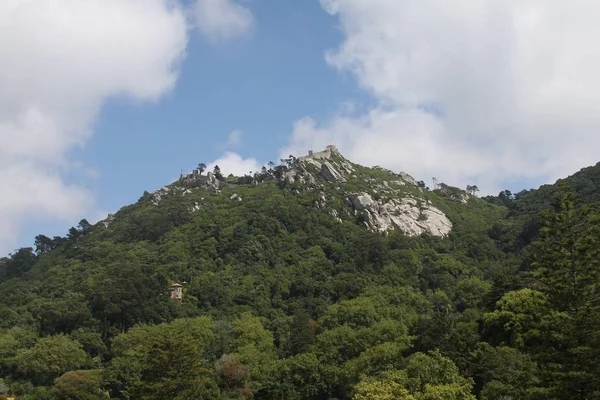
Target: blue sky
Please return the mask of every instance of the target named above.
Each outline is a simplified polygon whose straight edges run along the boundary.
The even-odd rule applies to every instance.
[[[219,163],[237,171],[335,142],[347,158],[365,165],[379,165],[429,181],[435,175],[439,181],[460,187],[476,183],[484,193],[532,188],[573,173],[600,160],[600,78],[600,52],[591,42],[599,33],[600,5],[575,5],[566,12],[558,1],[474,3],[458,7],[443,0],[368,0],[109,0],[82,2],[43,2],[16,0],[0,4],[0,52],[6,55],[0,73],[0,182],[0,254],[31,243],[35,234],[62,235],[83,217],[93,221],[139,199],[144,190],[154,191],[200,163]]]
[[[111,99],[104,106],[94,126],[94,137],[81,148],[73,148],[72,158],[97,171],[97,176],[91,178],[87,175],[68,177],[76,181],[86,180],[94,191],[98,209],[112,211],[136,201],[145,190],[152,191],[166,184],[179,175],[180,169],[191,170],[200,162],[210,162],[217,159],[226,149],[236,150],[242,157],[252,157],[264,162],[271,160],[278,161],[279,149],[287,143],[293,121],[305,115],[324,119],[335,113],[341,104],[351,99],[357,102],[369,102],[370,96],[358,88],[350,76],[337,73],[324,62],[325,50],[336,46],[343,39],[334,17],[324,12],[318,2],[283,0],[279,1],[256,1],[250,6],[257,22],[248,36],[223,43],[215,43],[200,34],[190,34],[186,57],[180,69],[177,83],[173,91],[154,104],[138,103],[125,99]],[[19,245],[27,245],[36,234],[63,235],[68,226],[63,223],[41,224],[37,221],[30,221],[20,235]],[[227,146],[228,135],[235,130],[242,131],[242,142],[234,148]]]
[[[242,131],[242,144],[235,150],[243,156],[266,160],[277,158],[279,148],[285,144],[294,120],[304,115],[325,116],[346,98],[361,96],[353,81],[342,77],[326,65],[323,59],[324,50],[335,45],[341,40],[341,34],[335,27],[335,19],[323,12],[318,3],[286,0],[275,2],[255,2],[251,8],[257,22],[248,36],[223,43],[214,44],[198,33],[191,35],[185,60],[181,68],[176,88],[155,105],[132,106],[122,101],[109,102],[99,119],[93,139],[77,156],[88,165],[97,165],[101,173],[99,184],[101,204],[108,209],[113,209],[136,199],[143,190],[154,190],[179,175],[180,169],[190,170],[200,162],[210,163],[222,154],[229,134],[236,129]],[[123,171],[128,171],[140,177],[134,182]],[[300,25],[308,29],[297,30]]]

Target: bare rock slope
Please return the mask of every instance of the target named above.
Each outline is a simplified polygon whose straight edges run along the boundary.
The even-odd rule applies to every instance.
[[[410,197],[391,199],[387,201],[379,200],[375,201],[368,193],[349,194],[347,201],[355,210],[363,216],[365,225],[373,231],[384,232],[397,229],[410,236],[417,236],[424,233],[441,237],[446,236],[452,231],[452,223],[442,211],[421,199],[417,199]]]
[[[297,158],[293,168],[288,171],[283,179],[287,183],[292,184],[296,182],[317,186],[319,178],[331,183],[341,184],[342,190],[353,181],[359,181],[368,185],[374,192],[383,193],[386,199],[380,198],[376,200],[366,191],[355,193],[346,193],[344,197],[348,206],[352,208],[355,214],[361,215],[365,226],[370,230],[383,233],[392,230],[398,230],[410,236],[416,236],[424,234],[441,237],[447,236],[452,231],[452,223],[442,211],[423,198],[408,194],[398,188],[411,187],[419,192],[418,184],[414,178],[403,172],[396,174],[396,179],[390,182],[386,181],[380,182],[373,178],[359,176],[354,166],[343,158],[335,146],[329,145],[324,151],[315,153],[311,151],[307,156]],[[319,208],[325,208],[322,194]],[[339,214],[336,210],[335,215],[339,221]]]

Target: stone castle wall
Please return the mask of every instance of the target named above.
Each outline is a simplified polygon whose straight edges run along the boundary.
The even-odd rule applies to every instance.
[[[298,160],[303,161],[309,159],[330,159],[333,151],[337,151],[337,147],[334,145],[328,145],[324,151],[317,152],[309,151],[309,154],[304,156],[298,157]]]

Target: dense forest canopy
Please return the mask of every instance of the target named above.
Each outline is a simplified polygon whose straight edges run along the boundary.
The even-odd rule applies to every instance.
[[[156,194],[145,193],[137,203],[124,207],[110,220],[92,226],[84,220],[64,237],[36,236],[34,248],[21,248],[0,261],[0,395],[29,399],[347,399],[359,400],[434,399],[600,399],[600,305],[598,298],[600,251],[600,165],[588,168],[555,184],[516,194],[507,191],[481,199],[476,197],[476,185],[464,191],[441,183],[430,189],[422,182],[403,184],[398,196],[416,196],[442,210],[452,223],[452,233],[438,237],[426,234],[410,236],[396,230],[383,233],[366,229],[364,217],[343,202],[346,193],[369,192],[376,201],[390,195],[382,189],[402,176],[380,168],[367,168],[352,164],[352,172],[343,182],[293,180],[290,173],[300,161],[291,158],[246,177],[224,177],[217,166],[211,175],[220,181],[219,189],[191,187],[176,195],[174,184],[157,200]],[[171,298],[170,288],[174,281],[183,284],[183,301]],[[206,176],[206,166],[200,163],[199,176]]]

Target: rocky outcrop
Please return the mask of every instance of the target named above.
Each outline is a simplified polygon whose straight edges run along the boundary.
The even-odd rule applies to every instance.
[[[318,186],[317,178],[320,177],[328,182],[337,183],[346,183],[349,176],[355,172],[353,166],[342,158],[335,146],[331,145],[326,147],[325,151],[319,152],[314,152],[310,151],[309,155],[295,158],[292,164],[289,168],[279,179],[286,185],[292,185],[297,183],[313,187]]]
[[[151,192],[152,196],[150,201],[153,205],[157,206],[162,200],[162,199],[171,194],[180,194],[184,196],[187,194],[192,193],[184,188],[176,186],[170,187],[166,186],[152,193]]]
[[[451,200],[458,202],[462,204],[467,204],[469,201],[469,195],[466,193],[460,193],[452,195],[450,197]]]
[[[200,174],[199,170],[195,170],[190,174],[186,175],[182,174],[179,181],[181,184],[187,187],[210,189],[218,190],[220,185],[219,181],[212,172],[208,172],[205,176]]]
[[[366,193],[361,193],[349,196],[349,200],[350,199],[352,204],[356,210],[364,210],[370,207],[375,202],[371,197],[371,196]]]
[[[168,187],[163,187],[152,194],[151,203],[156,206],[160,203],[163,197],[170,193],[170,188]]]
[[[375,201],[367,192],[347,195],[347,202],[363,217],[365,225],[373,231],[384,232],[391,230],[399,230],[409,236],[417,236],[425,233],[435,236],[442,237],[446,236],[451,232],[452,226],[451,222],[442,211],[420,199],[409,197],[399,199],[381,200]]]
[[[317,209],[325,209],[327,202],[326,194],[323,192],[322,191],[314,204]]]
[[[106,219],[102,220],[101,223],[105,226],[103,227],[108,228],[112,222],[113,222],[115,218],[114,214],[110,213],[109,213]]]
[[[411,176],[408,174],[404,172],[400,172],[398,175],[400,176],[403,181],[409,184],[414,186],[418,186],[418,184],[416,180]]]
[[[338,211],[334,209],[329,212],[329,215],[338,222],[343,222],[339,215]]]
[[[330,182],[334,182],[345,183],[346,179],[329,161],[323,162],[321,167],[320,174],[323,178]]]
[[[298,171],[294,170],[289,170],[291,171],[288,171],[284,174],[283,179],[286,184],[293,185],[296,181],[297,176],[298,178]]]

